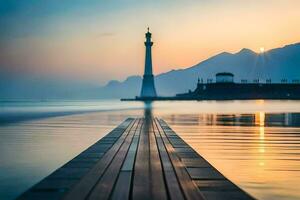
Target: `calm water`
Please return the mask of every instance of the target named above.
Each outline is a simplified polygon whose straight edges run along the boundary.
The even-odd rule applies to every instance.
[[[157,102],[152,105],[154,115],[159,116],[166,120],[177,133],[226,176],[255,197],[261,199],[300,199],[299,187],[300,183],[300,101],[265,101],[261,101],[177,102]],[[25,190],[79,153],[102,137],[127,117],[143,115],[143,104],[139,102],[121,102],[115,101],[55,102],[0,102],[0,199],[13,199]]]

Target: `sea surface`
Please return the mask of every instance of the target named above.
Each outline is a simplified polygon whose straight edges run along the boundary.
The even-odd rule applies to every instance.
[[[179,102],[173,101],[155,102],[150,105],[145,105],[141,102],[121,102],[117,100],[99,101],[6,101],[0,102],[0,199],[13,199],[98,140],[129,116],[143,116],[145,106],[151,106],[153,115],[160,117],[167,121],[174,130],[200,154],[232,181],[256,198],[269,200],[280,199],[300,199],[300,101],[266,101],[262,100],[242,101],[185,101]]]

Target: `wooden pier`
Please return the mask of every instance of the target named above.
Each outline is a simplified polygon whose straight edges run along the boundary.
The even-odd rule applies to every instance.
[[[18,199],[24,199],[33,200],[37,199],[48,200],[62,199],[73,200],[90,199],[88,200],[101,199],[139,199],[143,200],[158,199],[226,199],[254,199],[230,181],[198,154],[171,129],[164,120],[155,118],[150,116],[143,118],[129,118],[100,140],[31,188],[20,196]]]

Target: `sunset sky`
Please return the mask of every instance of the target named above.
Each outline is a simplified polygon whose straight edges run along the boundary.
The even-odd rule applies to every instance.
[[[84,80],[92,80],[103,84],[109,80],[114,79],[122,80],[131,75],[142,75],[144,64],[144,34],[148,25],[153,35],[153,65],[155,75],[169,70],[189,67],[211,56],[224,51],[236,52],[243,48],[249,48],[258,53],[262,47],[267,50],[288,44],[300,42],[300,0],[294,0],[153,0],[112,0],[108,1],[100,0],[42,0],[0,0],[0,62],[1,72],[12,72],[20,75],[27,74],[77,78]]]

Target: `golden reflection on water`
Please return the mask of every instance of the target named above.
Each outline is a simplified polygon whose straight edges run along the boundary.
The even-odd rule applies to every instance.
[[[255,122],[258,126],[259,124],[259,133],[258,131],[259,137],[259,153],[258,165],[261,166],[265,166],[265,160],[264,156],[265,150],[265,117],[265,113],[263,112],[257,112],[255,115]]]
[[[270,200],[277,199],[300,199],[300,192],[298,188],[300,181],[300,139],[299,114],[271,114],[261,111],[251,114],[194,114],[163,115],[163,117],[179,135],[226,176],[248,192],[257,198]]]

